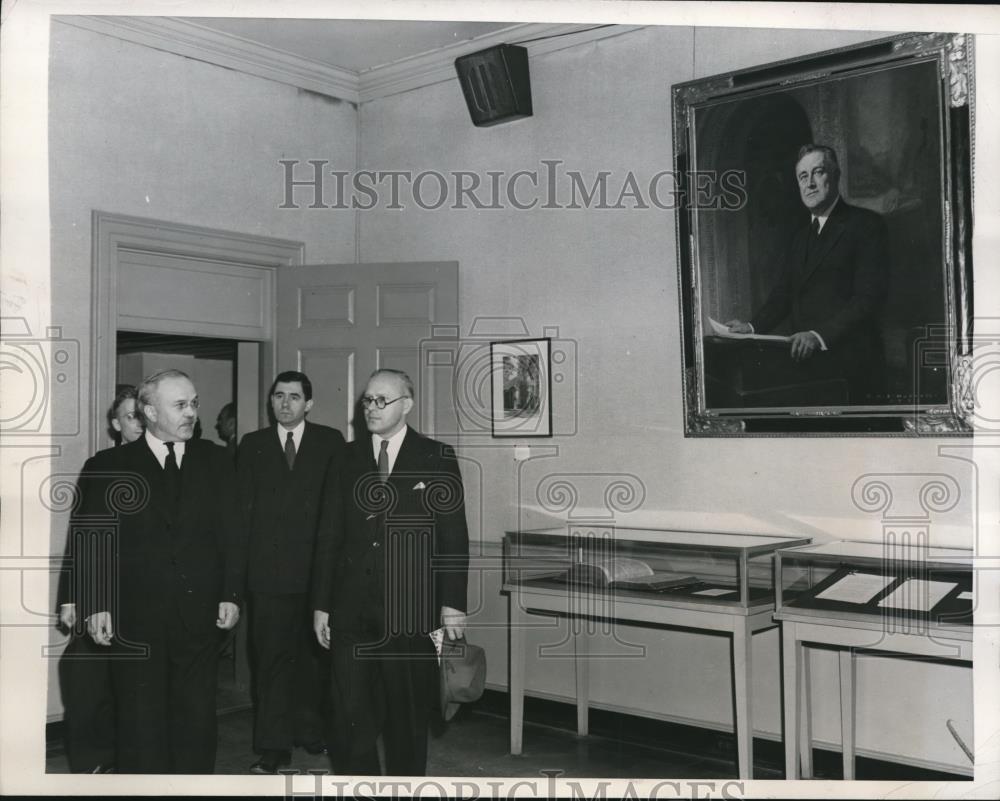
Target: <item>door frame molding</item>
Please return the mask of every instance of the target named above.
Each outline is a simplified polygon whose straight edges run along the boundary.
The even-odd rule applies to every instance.
[[[305,243],[296,241],[248,234],[94,210],[92,214],[92,300],[89,409],[90,453],[100,450],[103,428],[94,422],[102,419],[107,399],[114,396],[116,365],[116,335],[118,322],[119,253],[126,250],[139,251],[160,255],[205,260],[205,272],[212,272],[211,262],[230,263],[268,271],[273,286],[274,271],[281,267],[297,266],[305,263]],[[262,359],[273,358],[276,307],[272,291],[270,314],[266,332],[261,331]],[[192,330],[191,335],[220,336]]]

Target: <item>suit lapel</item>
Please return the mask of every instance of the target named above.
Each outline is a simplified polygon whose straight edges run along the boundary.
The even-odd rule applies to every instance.
[[[280,473],[289,472],[284,450],[284,446],[287,436],[287,431],[277,424],[269,429],[270,437],[270,444],[266,448],[267,457],[274,462],[274,469]],[[300,445],[296,453],[296,465],[300,454],[301,448],[307,438],[304,433]]]
[[[344,482],[342,489],[345,495],[345,499],[349,506],[364,514],[366,529],[356,532],[366,539],[370,539],[378,526],[384,522],[384,511],[378,513],[372,512],[380,505],[373,502],[369,507],[366,502],[359,503],[359,497],[374,498],[367,482],[374,481],[377,474],[377,465],[373,457],[370,434],[366,432],[364,436],[349,443],[347,452],[348,464],[343,474]]]
[[[175,510],[175,516],[179,519],[184,511],[195,508],[194,498],[200,486],[203,469],[203,463],[197,447],[192,447],[194,440],[189,440],[185,446],[185,452],[180,471],[180,480],[181,484],[180,497],[181,501]]]
[[[370,433],[366,431],[364,435],[353,442],[349,445],[350,458],[356,471],[360,474],[371,472],[377,472],[377,463],[375,459],[372,447]]]
[[[408,428],[395,461],[390,478],[398,476],[401,482],[403,474],[410,474],[410,478],[420,467],[420,446],[419,437],[412,428]]]
[[[165,498],[164,487],[163,470],[145,438],[145,436],[135,443],[137,447],[133,448],[134,456],[134,466],[137,472],[147,480],[150,490],[150,508],[167,520],[173,520],[173,513]]]
[[[319,453],[318,449],[317,436],[314,425],[306,422],[295,461],[295,469],[298,470],[301,464],[308,465],[315,460]]]
[[[821,264],[844,232],[846,225],[845,219],[847,212],[843,199],[841,198],[828,218],[820,234],[819,239],[808,251],[800,283],[805,284],[811,276]],[[807,237],[812,235],[807,233]]]

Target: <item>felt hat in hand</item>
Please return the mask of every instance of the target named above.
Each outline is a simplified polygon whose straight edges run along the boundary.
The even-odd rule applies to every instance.
[[[445,721],[451,720],[458,711],[459,704],[473,702],[481,698],[484,688],[486,673],[486,658],[484,648],[468,643],[465,639],[449,640],[446,636],[441,647],[440,674],[441,713]]]

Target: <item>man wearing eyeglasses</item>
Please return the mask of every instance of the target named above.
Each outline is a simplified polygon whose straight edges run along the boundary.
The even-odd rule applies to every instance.
[[[254,747],[261,757],[249,767],[253,774],[273,774],[290,763],[293,746],[299,745],[312,755],[325,751],[322,701],[326,680],[321,674],[311,630],[311,612],[308,595],[317,532],[324,523],[324,500],[336,492],[335,474],[342,462],[345,440],[339,430],[306,420],[313,405],[312,381],[302,372],[287,371],[277,375],[268,394],[275,424],[245,435],[238,449],[239,494],[243,528],[249,533],[248,582],[251,598],[250,612],[257,693],[255,715]]]
[[[468,537],[462,480],[453,448],[423,436],[408,426],[405,419],[414,406],[412,381],[401,371],[382,369],[372,374],[362,400],[369,434],[349,445],[339,494],[343,504],[343,528],[322,533],[318,541],[313,589],[314,627],[318,642],[331,650],[335,748],[334,771],[362,776],[382,774],[376,747],[377,736],[382,734],[386,775],[424,775],[426,771],[428,727],[439,694],[437,657],[430,633],[440,628],[450,640],[464,636],[468,563]]]

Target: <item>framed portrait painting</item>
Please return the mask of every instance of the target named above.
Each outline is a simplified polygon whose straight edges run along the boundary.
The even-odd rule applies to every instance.
[[[499,438],[552,437],[551,378],[551,339],[538,339],[492,342],[490,348],[492,435]]]
[[[673,86],[674,158],[683,200],[677,215],[686,430],[688,436],[969,434],[972,405],[969,372],[972,331],[972,125],[973,37],[957,34],[907,34]]]

